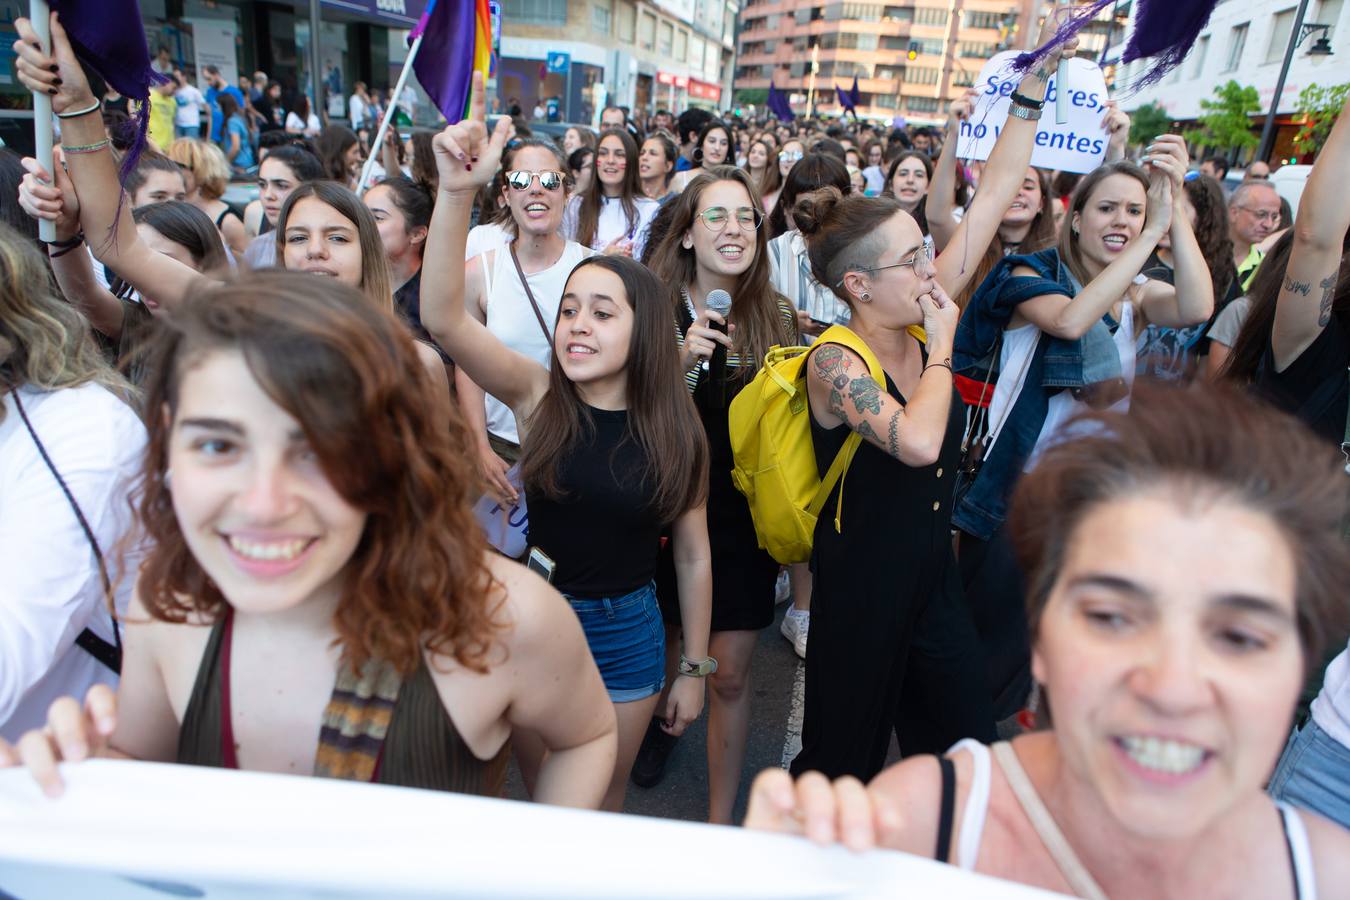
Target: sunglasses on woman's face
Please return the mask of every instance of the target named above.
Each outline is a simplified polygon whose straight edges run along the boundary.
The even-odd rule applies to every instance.
[[[506,173],[506,179],[511,188],[517,191],[525,191],[529,189],[534,178],[538,178],[542,189],[549,191],[559,190],[563,183],[563,175],[555,171],[534,172],[530,171],[517,170]]]

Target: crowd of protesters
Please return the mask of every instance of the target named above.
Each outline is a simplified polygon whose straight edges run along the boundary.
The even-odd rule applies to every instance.
[[[1260,163],[1233,189],[1176,134],[1128,147],[1129,116],[1107,103],[1103,165],[1081,176],[1030,165],[1050,74],[1073,40],[1024,74],[989,158],[964,160],[959,134],[976,98],[953,102],[945,129],[721,118],[698,108],[637,121],[617,106],[552,141],[515,116],[489,120],[479,78],[468,117],[438,133],[367,146],[382,101],[358,83],[344,124],[326,125],[263,76],[237,88],[209,70],[206,94],[181,77],[151,96],[151,141],[120,186],[118,97],[92,88],[55,19],[50,56],[20,19],[16,72],[27,88],[49,93],[62,130],[56,162],[4,159],[5,221],[0,232],[0,766],[25,764],[52,795],[62,791],[56,763],[100,756],[325,776],[501,797],[513,758],[534,801],[622,811],[627,792],[659,783],[676,741],[707,708],[707,821],[731,825],[757,691],[791,691],[791,684],[751,686],[755,643],[789,593],[781,630],[805,665],[802,749],[790,766],[755,779],[746,825],[864,849],[880,845],[1074,896],[1314,897],[1350,880],[1350,490],[1350,210],[1333,186],[1350,174],[1350,116],[1337,120],[1293,215]],[[729,410],[778,347],[802,346],[802,447],[826,487],[807,562],[779,565],[737,477]],[[508,550],[482,509],[527,509],[529,545]],[[239,210],[222,199],[232,176],[258,182],[256,203]],[[53,222],[56,240],[38,241],[36,220]]]

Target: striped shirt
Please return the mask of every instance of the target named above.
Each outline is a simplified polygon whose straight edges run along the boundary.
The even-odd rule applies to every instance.
[[[782,322],[783,328],[778,345],[783,346],[795,345],[801,339],[798,332],[795,312],[782,296],[777,296],[777,303]],[[686,384],[692,394],[697,388],[700,380],[709,368],[709,360],[701,359],[698,363],[685,372]],[[685,310],[691,321],[697,318],[696,311],[686,289],[681,288],[680,293]],[[746,365],[738,354],[728,352],[726,359],[727,368],[742,368]],[[678,348],[683,351],[685,326],[678,316],[675,326]],[[753,365],[755,373],[763,364],[763,360],[754,360]]]
[[[811,318],[827,325],[838,324],[847,325],[852,317],[848,305],[837,298],[833,291],[817,282],[811,272],[806,246],[801,234],[795,230],[786,232],[768,243],[768,254],[771,265],[770,280],[776,290]]]

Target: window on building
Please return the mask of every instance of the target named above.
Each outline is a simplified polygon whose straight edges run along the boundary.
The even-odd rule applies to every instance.
[[[644,49],[653,51],[655,44],[656,20],[655,16],[647,12],[643,12],[640,17],[639,24],[639,46]]]
[[[914,84],[933,85],[938,83],[941,71],[935,67],[907,66],[904,72],[904,82],[908,84]]]
[[[906,50],[910,40],[908,37],[900,36],[882,35],[880,43],[881,50]]]
[[[657,48],[658,52],[668,57],[672,54],[673,50],[674,34],[674,29],[672,23],[665,21],[659,23]]]
[[[905,99],[907,109],[911,112],[920,113],[932,113],[937,112],[940,106],[940,102],[938,98],[928,97],[921,97],[907,96]]]
[[[793,14],[794,20],[796,24],[801,25],[808,24],[811,20],[811,13],[812,11],[810,7],[803,7],[795,10]]]
[[[1343,5],[1343,0],[1322,0],[1312,21],[1318,24],[1325,24],[1330,26],[1325,36],[1329,40],[1333,40],[1335,35],[1337,22],[1341,16]]]
[[[946,8],[919,6],[915,8],[914,23],[921,25],[944,26],[948,24],[949,14]]]
[[[898,108],[898,96],[891,94],[879,94],[873,96],[872,105],[882,108],[890,109],[894,109]]]
[[[875,78],[883,80],[895,80],[903,77],[904,69],[903,67],[891,65],[880,65],[875,67],[874,74]]]
[[[987,59],[992,57],[996,51],[995,45],[991,43],[981,42],[960,42],[958,45],[958,54],[963,57],[968,58]]]
[[[1244,51],[1249,27],[1249,23],[1243,23],[1231,29],[1226,63],[1223,72],[1233,72],[1240,66]]]
[[[867,51],[876,51],[879,44],[879,36],[874,33],[860,33],[856,35],[856,43],[857,49]]]
[[[592,2],[592,29],[603,34],[609,34],[611,26],[611,9],[609,0],[600,0],[600,2]]]
[[[1278,12],[1273,16],[1271,30],[1264,60],[1265,63],[1276,63],[1282,61],[1285,53],[1292,29],[1296,9],[1292,7]]]
[[[957,68],[953,74],[953,85],[960,87],[970,87],[974,85],[978,73]]]
[[[628,43],[635,43],[636,33],[636,10],[633,4],[627,0],[618,0],[618,35],[619,39]]]
[[[966,28],[989,29],[999,29],[1003,23],[1004,14],[999,12],[966,10],[963,13],[963,24]]]
[[[676,60],[682,62],[688,60],[689,33],[681,29],[675,32],[674,49],[674,55]]]
[[[789,71],[791,77],[796,78],[802,77],[805,71],[806,62],[801,61],[794,61],[790,63]]]
[[[888,22],[912,22],[914,17],[914,11],[913,7],[905,6],[884,6],[881,20]]]
[[[779,27],[779,16],[776,14],[766,16],[762,21],[763,23],[763,27],[770,31],[777,31]]]
[[[567,0],[503,0],[502,15],[508,20],[531,24],[556,25],[565,25],[567,21]]]
[[[944,53],[944,43],[942,39],[938,38],[924,38],[918,40],[920,47],[919,51],[921,54],[940,55]]]
[[[1201,77],[1206,59],[1211,39],[1209,35],[1203,35],[1197,42],[1193,55],[1193,61],[1190,76],[1193,79]]]

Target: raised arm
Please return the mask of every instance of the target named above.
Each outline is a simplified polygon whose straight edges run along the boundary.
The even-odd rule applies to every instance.
[[[947,136],[936,164],[927,197],[927,220],[935,247],[939,252],[947,246],[958,225],[954,212],[958,146],[961,123],[968,120],[979,95],[974,89],[969,89],[963,97],[953,102],[948,113]]]
[[[1183,207],[1183,179],[1189,167],[1189,157],[1183,139],[1175,134],[1157,137],[1149,149],[1152,168],[1166,172],[1170,180],[1173,199],[1170,234],[1174,264],[1174,285],[1152,281],[1143,289],[1140,306],[1148,322],[1164,327],[1179,328],[1207,321],[1213,313],[1215,300],[1213,283],[1208,265]]]
[[[880,449],[911,467],[929,466],[937,460],[945,435],[952,394],[951,348],[959,309],[938,285],[932,294],[919,295],[928,342],[928,359],[917,388],[906,405],[899,402],[868,372],[866,364],[855,352],[834,343],[814,348],[807,369],[807,381],[813,416],[823,427],[832,428],[842,423]]]
[[[54,184],[51,175],[34,158],[24,158],[22,164],[26,173],[20,185],[18,200],[21,207],[32,217],[54,221],[56,225],[56,242],[49,251],[49,261],[59,289],[86,317],[97,331],[110,338],[119,338],[123,324],[124,310],[122,302],[96,280],[87,250],[79,241],[79,201],[73,187],[63,168],[58,165]],[[74,246],[56,246],[74,241]]]
[[[14,43],[20,80],[31,90],[50,93],[54,113],[88,110],[86,114],[61,120],[67,171],[81,199],[80,223],[97,258],[111,267],[148,299],[167,308],[179,303],[199,274],[190,267],[150,249],[137,234],[129,202],[124,199],[107,135],[93,92],[55,12],[51,17],[52,55],[42,54],[30,21],[20,18],[14,23],[19,39]]]
[[[1018,305],[1012,324],[1028,321],[1052,336],[1068,340],[1080,339],[1130,288],[1160,238],[1170,227],[1173,207],[1171,178],[1161,169],[1156,167],[1151,171],[1144,225],[1140,235],[1129,243],[1108,266],[1072,297],[1057,293],[1038,296],[1027,300]],[[1037,276],[1035,270],[1019,267],[1013,275]]]
[[[994,237],[1004,214],[1019,190],[1031,158],[1038,122],[1009,115],[981,175],[977,192],[969,209],[951,235],[947,249],[935,261],[938,281],[949,295],[959,295],[976,272],[978,262]],[[1059,60],[1073,58],[1078,41],[1071,38],[1054,54],[1024,76],[1017,88],[1018,93],[1033,101],[1044,100],[1048,82]],[[1048,41],[1057,30],[1058,18],[1048,14],[1043,25],[1040,43]]]
[[[1346,103],[1316,161],[1305,185],[1294,225],[1294,238],[1285,277],[1278,296],[1271,341],[1276,369],[1283,372],[1315,341],[1330,322],[1345,235],[1350,226],[1350,206],[1342,192],[1350,170],[1350,97]]]
[[[439,174],[438,194],[426,244],[437,249],[423,258],[420,317],[425,328],[472,380],[515,410],[533,406],[547,389],[548,373],[543,366],[508,347],[466,311],[464,258],[471,211],[479,189],[493,178],[512,125],[507,117],[500,117],[491,135],[487,130],[481,76],[475,74],[472,115],[437,135],[433,143]]]

